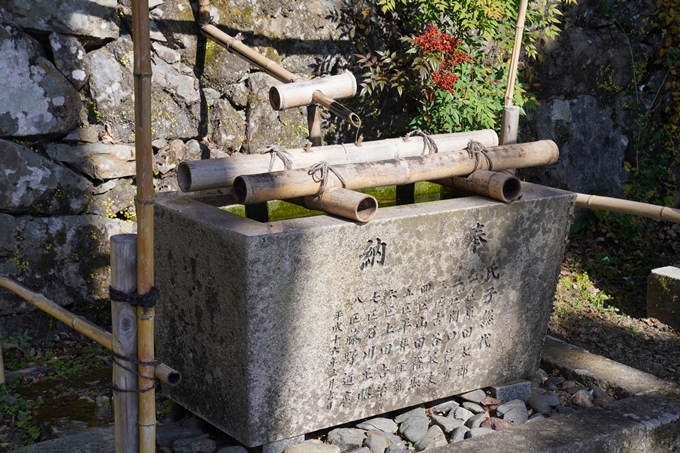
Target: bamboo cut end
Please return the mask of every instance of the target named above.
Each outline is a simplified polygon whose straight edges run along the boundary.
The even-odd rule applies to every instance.
[[[363,223],[366,223],[373,219],[377,212],[378,206],[378,201],[372,196],[368,195],[362,199],[358,205],[355,214],[357,220]]]
[[[178,167],[177,172],[177,181],[180,188],[183,192],[187,192],[191,190],[192,180],[191,176],[191,172],[187,163],[185,162],[181,162]]]

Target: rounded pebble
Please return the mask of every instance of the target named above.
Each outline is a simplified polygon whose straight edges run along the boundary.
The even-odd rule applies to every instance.
[[[485,411],[479,404],[467,401],[462,404],[464,408],[468,410],[474,414],[477,414],[485,412]]]
[[[454,400],[450,400],[432,407],[432,412],[435,414],[447,414],[448,412],[454,408],[459,406],[459,403]]]
[[[430,418],[433,424],[438,426],[442,429],[444,433],[448,434],[452,432],[456,428],[463,425],[463,421],[459,419],[435,415],[431,415]]]
[[[421,407],[419,407],[406,412],[401,414],[396,417],[395,417],[394,421],[397,423],[401,423],[405,421],[407,419],[415,416],[426,417],[426,412],[425,408]]]
[[[429,428],[425,437],[416,443],[414,447],[416,451],[422,451],[427,449],[447,445],[446,437],[440,427],[435,425]]]
[[[541,413],[545,415],[550,413],[553,407],[559,406],[559,401],[556,395],[552,392],[549,391],[539,395],[533,395],[529,398],[528,403],[531,408],[535,411]]]
[[[494,430],[487,428],[474,428],[467,432],[465,436],[467,437],[465,438],[473,438],[480,437],[485,435],[494,433]]]
[[[466,435],[466,434],[469,430],[469,428],[465,426],[460,426],[454,430],[451,436],[451,440],[454,441],[461,441],[465,439]]]
[[[559,406],[556,413],[564,415],[571,413],[576,412],[576,409],[572,408],[574,407],[564,406]]]
[[[474,414],[468,410],[462,407],[457,407],[449,413],[448,417],[449,417],[462,420],[464,422],[471,418]]]
[[[466,426],[471,429],[478,428],[485,419],[488,418],[488,414],[484,413],[480,413],[475,415],[467,420],[465,423]]]
[[[346,453],[361,448],[363,445],[363,441],[366,436],[366,432],[364,430],[353,428],[340,428],[332,430],[328,433],[327,442],[338,447],[342,453]]]
[[[594,386],[593,388],[592,386],[593,396],[594,398],[598,398],[602,397],[609,396],[609,394],[600,388],[596,386]]]
[[[216,453],[248,453],[246,449],[244,447],[240,446],[227,446],[229,447],[224,447],[219,449]]]
[[[527,410],[525,406],[521,407],[517,406],[512,409],[504,414],[502,418],[508,421],[513,422],[517,425],[521,425],[525,423],[528,419],[528,414]]]
[[[519,399],[515,399],[502,404],[498,406],[496,410],[497,414],[502,415],[514,409],[520,407],[518,408],[526,409],[526,405],[523,401]]]
[[[373,434],[368,436],[364,439],[364,446],[368,447],[371,453],[384,453],[388,445],[388,442],[386,438],[377,434]]]
[[[301,443],[287,447],[283,453],[340,453],[340,450],[338,446],[323,443],[315,438],[311,440],[307,440]]]
[[[486,396],[486,394],[483,390],[480,389],[476,390],[459,395],[457,396],[467,401],[478,403],[482,401]]]
[[[515,424],[507,420],[494,417],[491,417],[486,420],[485,419],[479,427],[492,429],[495,431],[500,431],[505,430],[511,428],[515,426]]]
[[[595,398],[593,402],[594,406],[602,407],[607,404],[611,402],[615,401],[615,398],[611,396],[607,395]]]
[[[429,418],[422,416],[414,416],[407,419],[399,425],[399,431],[408,441],[415,443],[422,439],[427,433],[429,422]]]
[[[214,453],[217,448],[215,441],[206,437],[200,436],[199,437],[195,437],[183,439],[179,439],[173,442],[172,448],[175,453]]]
[[[571,399],[571,403],[576,405],[582,408],[588,408],[593,407],[593,402],[592,404],[590,392],[586,390],[581,390],[573,395]]]
[[[389,419],[380,417],[382,418],[376,418],[369,420],[363,422],[357,425],[357,428],[364,429],[368,431],[374,429],[385,432],[396,433],[399,426],[393,421]]]

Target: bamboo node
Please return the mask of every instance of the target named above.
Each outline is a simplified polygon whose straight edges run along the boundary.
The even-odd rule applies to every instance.
[[[316,195],[318,196],[323,194],[325,192],[328,181],[329,174],[332,172],[339,179],[342,184],[342,188],[346,188],[346,183],[344,179],[337,171],[337,170],[326,161],[322,161],[314,165],[308,170],[308,174],[313,178],[314,182],[319,182],[320,186],[319,190]]]
[[[423,148],[422,155],[426,155],[426,151],[428,151],[428,154],[434,154],[438,153],[438,148],[435,141],[428,135],[421,130],[417,129],[410,132],[404,137],[404,141],[408,141],[411,136],[418,136],[422,137],[423,141]]]
[[[154,205],[154,200],[153,198],[149,199],[142,199],[137,196],[135,196],[134,200],[136,204],[137,204],[144,206]]]
[[[285,170],[291,170],[293,165],[292,155],[286,150],[282,147],[278,145],[270,145],[259,148],[256,153],[263,154],[270,153],[271,157],[268,171],[271,172],[277,156],[283,163]]]
[[[473,140],[469,140],[468,145],[467,144],[466,149],[470,158],[475,160],[475,164],[473,170],[473,172],[477,170],[480,160],[480,154],[484,156],[488,165],[488,170],[493,170],[493,164],[491,158],[487,155],[488,151],[485,146],[481,143]]]

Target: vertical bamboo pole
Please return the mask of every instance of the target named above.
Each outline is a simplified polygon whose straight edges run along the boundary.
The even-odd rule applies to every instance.
[[[137,453],[139,449],[138,407],[137,384],[137,378],[136,374],[117,365],[118,361],[124,366],[130,368],[134,367],[133,363],[117,359],[112,368],[113,382],[114,389],[129,390],[133,392],[113,391],[114,410],[115,448],[115,453]],[[111,288],[127,293],[137,290],[137,267],[136,263],[137,247],[137,239],[135,234],[119,234],[111,237]],[[137,324],[135,308],[130,304],[123,302],[111,301],[112,318],[113,352],[121,356],[137,358]]]
[[[135,126],[137,197],[136,203],[138,240],[137,247],[138,266],[137,271],[137,290],[139,294],[147,294],[154,285],[153,227],[154,206],[153,167],[153,159],[151,143],[151,63],[149,11],[148,0],[133,0],[134,77],[135,81]],[[139,453],[155,453],[155,390],[142,391],[153,386],[154,370],[153,365],[139,365],[138,370],[141,375],[138,379],[139,395]],[[155,308],[137,307],[138,329],[138,360],[149,363],[154,362],[154,322]]]
[[[517,134],[519,122],[519,107],[512,106],[518,62],[522,43],[522,41],[528,0],[521,0],[516,27],[515,39],[508,77],[508,82],[504,102],[505,107],[503,113],[501,124],[500,145],[517,144]]]

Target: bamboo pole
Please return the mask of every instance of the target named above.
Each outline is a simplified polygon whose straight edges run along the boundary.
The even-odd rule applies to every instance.
[[[505,106],[512,106],[514,89],[520,52],[521,48],[524,29],[528,0],[521,0],[516,27],[515,38],[508,77],[508,84],[506,88],[505,101]]]
[[[320,161],[326,161],[334,165],[338,164],[361,163],[417,156],[422,155],[424,145],[422,136],[413,136],[407,140],[397,138],[368,142],[364,142],[359,146],[352,144],[331,145],[315,148],[309,153],[300,148],[288,150],[292,157],[292,169],[307,168]],[[235,178],[240,175],[258,174],[268,172],[271,164],[271,156],[264,154],[248,154],[223,158],[189,161],[184,161],[179,164],[177,172],[178,183],[182,191],[187,192],[227,187],[231,186]],[[471,140],[482,143],[486,148],[498,145],[498,137],[492,129],[478,131],[435,135],[430,136],[437,145],[440,154],[464,149]],[[276,158],[271,168],[273,172],[284,170],[284,163]]]
[[[322,106],[341,118],[358,128],[361,126],[361,120],[357,114],[351,111],[333,99],[327,96],[319,90],[314,92],[312,97],[314,102]]]
[[[117,358],[112,364],[112,374],[114,413],[115,453],[137,453],[139,446],[138,411],[137,384],[137,375],[129,369],[135,367],[134,362]],[[137,289],[137,276],[136,255],[137,239],[135,234],[119,234],[111,237],[110,241],[111,255],[111,288],[129,294]],[[137,358],[137,326],[135,308],[127,302],[111,301],[112,320],[113,352],[121,357]],[[124,361],[123,368],[117,364]]]
[[[518,132],[520,113],[520,108],[516,106],[505,106],[503,109],[503,115],[501,125],[500,144],[504,145],[515,144],[517,143]]]
[[[137,290],[139,294],[146,294],[152,289],[154,282],[153,231],[154,199],[153,174],[153,157],[151,143],[151,62],[149,8],[148,0],[133,0],[133,18],[135,122],[137,196],[136,202],[138,240],[137,245],[138,266],[137,271]],[[155,392],[153,388],[154,368],[154,325],[155,308],[137,307],[138,329],[138,359],[149,365],[139,365],[138,387],[140,391],[138,395],[139,407],[139,453],[153,453],[155,449],[155,432],[156,425]]]
[[[577,193],[576,204],[577,207],[610,211],[633,215],[676,223],[680,224],[680,210],[656,205],[614,198]]]
[[[109,350],[113,350],[113,341],[112,334],[85,319],[74,314],[38,293],[33,292],[17,282],[5,277],[0,276],[0,286],[18,295],[37,308],[55,318],[63,323]],[[181,379],[181,374],[177,371],[162,363],[154,366],[154,376],[164,383],[170,385],[176,385]]]
[[[270,104],[274,110],[282,110],[297,107],[305,106],[313,103],[313,92],[320,91],[328,97],[334,100],[352,97],[356,94],[357,85],[355,76],[350,72],[345,72],[338,75],[314,78],[309,80],[299,81],[282,85],[272,86],[269,91]]]
[[[478,160],[470,157],[467,151],[455,151],[447,153],[432,154],[402,159],[356,164],[337,165],[326,169],[327,177],[325,187],[344,187],[348,189],[357,189],[404,184],[421,181],[436,180],[453,176],[467,175],[478,169],[488,169],[489,165],[484,155],[478,155]],[[234,194],[239,203],[247,204],[273,200],[315,195],[323,185],[315,175],[310,175],[308,169],[299,169],[270,173],[238,176],[234,182]],[[550,164],[555,162],[560,155],[556,144],[549,140],[528,143],[487,148],[486,155],[496,170],[511,168],[523,168]],[[342,177],[343,183],[338,175]]]
[[[300,205],[308,209],[323,211],[330,214],[364,223],[369,222],[376,214],[378,206],[378,202],[373,196],[337,187],[333,187],[320,195],[294,198],[285,200],[285,201]]]
[[[432,182],[443,185],[457,188],[492,198],[506,203],[518,199],[521,195],[521,183],[517,178],[510,174],[484,170],[478,170],[469,175],[467,178],[458,176],[432,181]]]
[[[318,106],[314,104],[307,105],[308,124],[309,134],[309,139],[312,145],[313,146],[318,147],[322,146],[321,129],[321,122],[320,111]]]

